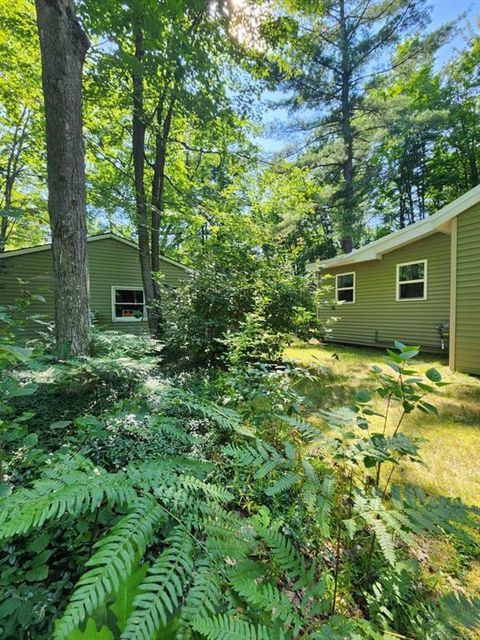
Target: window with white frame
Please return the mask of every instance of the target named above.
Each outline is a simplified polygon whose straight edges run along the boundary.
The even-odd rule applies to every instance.
[[[354,271],[349,273],[337,274],[336,277],[336,298],[337,302],[350,303],[355,303],[355,275]]]
[[[427,297],[427,260],[397,264],[397,284],[396,297],[397,301],[406,300],[425,300]]]
[[[112,319],[114,322],[139,321],[146,319],[146,309],[143,289],[138,287],[112,287]]]

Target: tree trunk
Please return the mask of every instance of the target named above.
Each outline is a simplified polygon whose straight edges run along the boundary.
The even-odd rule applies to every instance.
[[[345,13],[345,0],[340,0],[340,26],[342,34],[341,64],[342,72],[341,108],[342,116],[341,127],[344,151],[344,159],[342,167],[343,183],[343,197],[341,219],[341,245],[343,253],[350,253],[353,249],[354,200],[354,178],[353,155],[353,135],[351,123],[352,116],[350,95],[351,73],[349,55],[349,46]]]
[[[85,164],[82,130],[82,68],[89,42],[75,14],[73,0],[36,0],[37,20],[40,42],[42,65],[42,81],[45,107],[48,183],[48,205],[51,231],[54,277],[55,321],[57,350],[62,356],[84,354],[88,352],[90,324],[89,285],[87,255]]]
[[[19,164],[27,132],[29,117],[28,109],[24,106],[20,119],[15,128],[12,144],[9,153],[5,171],[5,184],[3,194],[2,209],[3,209],[0,227],[0,252],[4,252],[9,234],[14,224],[15,220],[8,216],[11,213],[13,189],[16,181],[21,171]]]
[[[162,97],[157,107],[157,126],[154,171],[152,182],[151,201],[151,266],[154,278],[153,281],[154,293],[157,304],[159,328],[161,328],[162,320],[161,309],[160,305],[162,296],[159,282],[155,278],[155,274],[160,271],[160,229],[164,207],[165,175],[165,169],[168,139],[170,132],[175,100],[173,96],[163,120],[164,97]]]
[[[149,229],[147,219],[146,197],[145,190],[145,125],[143,89],[143,78],[141,70],[141,66],[144,53],[143,48],[143,33],[141,29],[137,28],[135,39],[135,56],[139,64],[132,70],[133,99],[132,144],[136,206],[136,213],[140,263],[150,333],[155,336],[159,334],[159,308],[156,300],[152,272]]]

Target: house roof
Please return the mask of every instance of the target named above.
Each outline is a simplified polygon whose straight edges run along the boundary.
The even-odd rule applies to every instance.
[[[372,242],[348,254],[344,254],[331,259],[309,264],[306,270],[313,271],[322,268],[335,267],[373,260],[379,260],[386,253],[438,232],[450,233],[450,224],[451,220],[466,210],[480,202],[480,185],[470,190],[431,216],[390,234],[378,240]]]
[[[51,243],[20,249],[7,251],[0,253],[0,259],[4,259],[20,255],[48,250],[51,248]],[[98,234],[92,235],[87,238],[87,242],[93,242],[108,239],[112,239],[127,245],[138,250],[138,246],[135,242],[110,232],[108,233]],[[163,255],[160,256],[163,261],[183,269],[188,272],[193,273],[192,269],[174,260]]]

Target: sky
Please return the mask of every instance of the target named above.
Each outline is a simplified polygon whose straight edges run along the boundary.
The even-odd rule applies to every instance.
[[[434,29],[450,21],[456,22],[461,31],[478,30],[476,18],[480,18],[480,0],[431,0],[429,4],[431,8],[431,22],[430,29]],[[254,140],[268,154],[278,152],[285,148],[289,141],[287,137],[283,138],[279,133],[269,135],[268,130],[273,124],[278,129],[282,122],[288,120],[288,113],[283,109],[266,109],[263,116],[264,133]],[[437,56],[437,62],[439,66],[443,65],[459,51],[463,48],[464,37],[460,32],[445,46],[440,49]],[[276,98],[273,93],[272,99]]]

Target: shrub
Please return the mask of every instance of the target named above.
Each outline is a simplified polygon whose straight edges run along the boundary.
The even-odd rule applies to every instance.
[[[314,283],[310,277],[293,274],[291,265],[285,260],[269,257],[259,252],[240,246],[236,255],[211,252],[204,256],[194,276],[175,292],[166,295],[166,330],[165,337],[170,362],[182,362],[194,366],[219,364],[228,347],[230,336],[239,332],[245,334],[251,332],[254,323],[265,332],[265,341],[270,342],[265,352],[279,351],[279,347],[273,348],[273,336],[297,335],[304,339],[322,336],[322,328],[316,313],[317,296]]]

